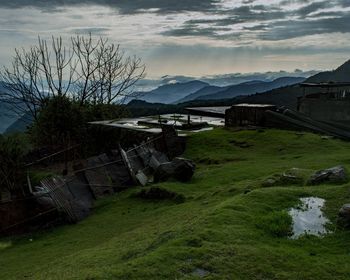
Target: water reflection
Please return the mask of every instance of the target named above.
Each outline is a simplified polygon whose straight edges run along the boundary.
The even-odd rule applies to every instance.
[[[314,197],[308,197],[304,198],[301,198],[302,205],[296,208],[289,209],[289,213],[293,220],[293,234],[291,237],[292,239],[296,239],[305,234],[312,235],[321,236],[327,234],[328,230],[326,229],[326,225],[330,221],[323,215],[322,208],[325,203],[325,199]]]

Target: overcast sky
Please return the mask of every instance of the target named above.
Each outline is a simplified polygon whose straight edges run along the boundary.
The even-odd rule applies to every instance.
[[[316,69],[333,69],[350,58],[350,0],[321,0],[317,1],[301,0],[148,0],[55,0],[51,1],[41,0],[14,0],[8,1],[0,0],[0,64],[8,64],[15,47],[27,47],[36,42],[38,35],[48,38],[52,35],[67,37],[77,34],[91,34],[106,36],[132,54],[142,57],[147,66],[148,78],[174,74],[197,76],[239,72],[254,72],[284,70],[291,71],[297,68],[305,70]]]

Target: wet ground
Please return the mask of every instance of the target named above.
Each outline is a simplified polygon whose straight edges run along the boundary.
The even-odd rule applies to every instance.
[[[330,232],[326,229],[326,225],[330,222],[323,214],[322,209],[325,203],[325,199],[314,197],[300,198],[302,204],[295,208],[290,209],[289,212],[293,220],[293,234],[291,237],[292,239],[296,239],[306,234],[310,235],[321,236],[326,234]]]

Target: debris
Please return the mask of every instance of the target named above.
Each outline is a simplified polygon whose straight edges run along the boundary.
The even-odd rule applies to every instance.
[[[194,173],[195,169],[195,164],[190,160],[182,158],[176,158],[170,162],[164,163],[159,165],[154,174],[154,182],[160,182],[168,180],[169,178],[173,178],[182,182],[186,182],[190,180],[192,177]]]

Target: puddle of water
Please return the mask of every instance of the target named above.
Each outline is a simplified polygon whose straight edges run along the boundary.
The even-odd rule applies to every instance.
[[[302,205],[299,207],[290,209],[289,212],[293,220],[293,234],[290,239],[296,239],[305,234],[312,235],[321,236],[326,234],[330,232],[326,228],[326,224],[330,222],[324,215],[321,209],[324,206],[325,200],[321,198],[313,197],[309,197],[305,198],[301,198]]]

